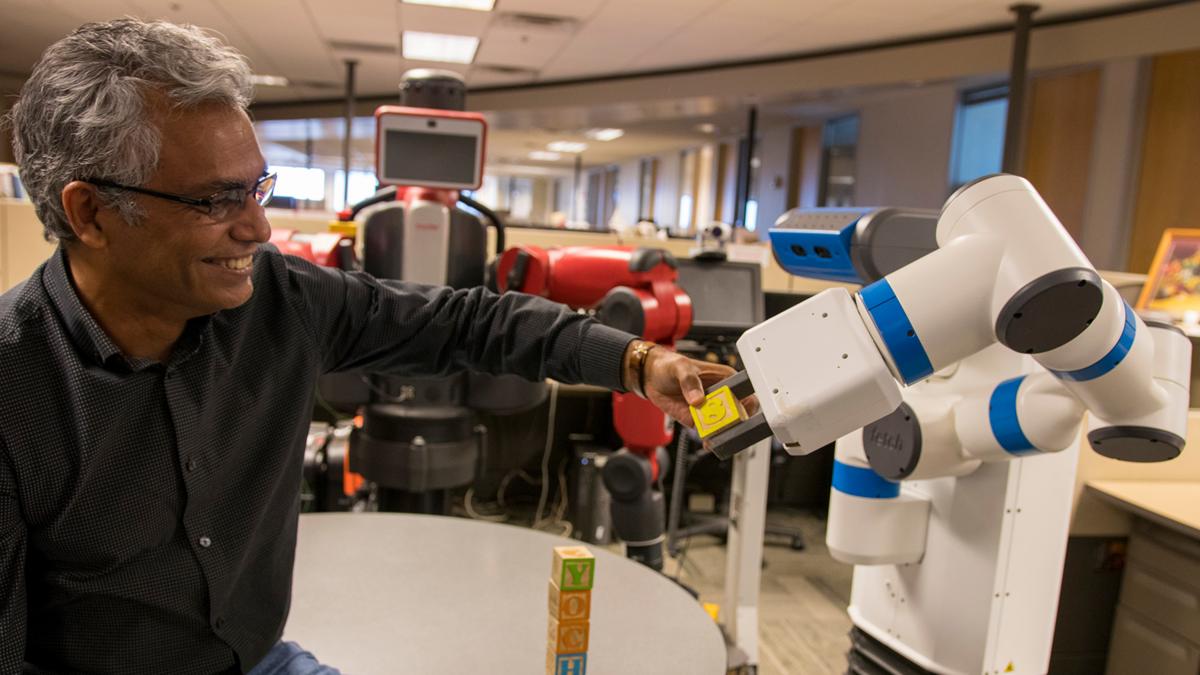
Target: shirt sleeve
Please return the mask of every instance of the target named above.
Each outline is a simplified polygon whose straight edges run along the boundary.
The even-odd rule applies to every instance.
[[[562,305],[536,296],[511,292],[498,295],[482,287],[462,290],[374,278],[367,274],[320,267],[296,257],[272,253],[286,269],[287,281],[302,303],[325,372],[364,369],[400,375],[441,375],[467,368],[492,374],[515,374],[531,380],[550,378],[566,383],[586,383],[624,392],[619,370],[626,347],[636,336],[603,325]]]
[[[6,450],[0,442],[0,675],[19,675],[22,669],[26,640],[26,605],[25,582],[26,528],[21,514],[15,480]]]

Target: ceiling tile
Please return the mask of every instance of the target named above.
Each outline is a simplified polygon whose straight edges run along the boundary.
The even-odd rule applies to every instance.
[[[399,2],[395,0],[340,0],[333,2],[308,0],[319,33],[327,40],[373,44],[399,45],[398,19]]]
[[[277,73],[293,80],[311,79],[324,80],[341,75],[329,48],[314,25],[304,0],[261,0],[249,3],[232,0],[210,0],[214,5],[224,11],[242,32],[252,35],[255,44],[279,66],[281,72]]]
[[[404,31],[409,30],[425,32],[472,36],[478,37],[483,35],[485,29],[494,16],[493,12],[403,3],[398,3],[399,13],[399,30]]]
[[[523,13],[548,16],[559,16],[586,19],[609,0],[498,0],[493,11],[508,13]]]
[[[556,31],[539,31],[523,30],[505,26],[489,28],[476,55],[475,64],[486,64],[510,66],[540,70],[546,62],[562,49],[572,37],[568,33]]]

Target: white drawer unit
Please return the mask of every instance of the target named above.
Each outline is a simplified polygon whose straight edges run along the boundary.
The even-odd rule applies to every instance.
[[[1129,556],[1114,624],[1106,675],[1200,675],[1200,542],[1139,518],[1130,542]]]

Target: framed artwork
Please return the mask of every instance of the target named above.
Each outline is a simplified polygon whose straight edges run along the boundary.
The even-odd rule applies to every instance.
[[[1136,309],[1147,309],[1168,312],[1178,319],[1188,310],[1200,311],[1200,229],[1167,229],[1164,233],[1148,273],[1148,277],[1136,304]]]

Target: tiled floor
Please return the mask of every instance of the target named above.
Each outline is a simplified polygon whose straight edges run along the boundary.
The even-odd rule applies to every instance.
[[[807,544],[805,551],[794,551],[783,538],[769,537],[765,550],[759,605],[760,633],[759,675],[841,675],[846,672],[845,654],[849,646],[850,621],[846,612],[850,595],[852,566],[837,562],[830,557],[824,544],[825,522],[808,513],[800,511],[773,511],[768,514],[768,523],[801,528]],[[721,604],[724,600],[724,585],[726,549],[717,538],[699,537],[690,542],[679,580],[700,593],[701,601]],[[672,576],[679,570],[678,561],[667,558],[664,572]]]

